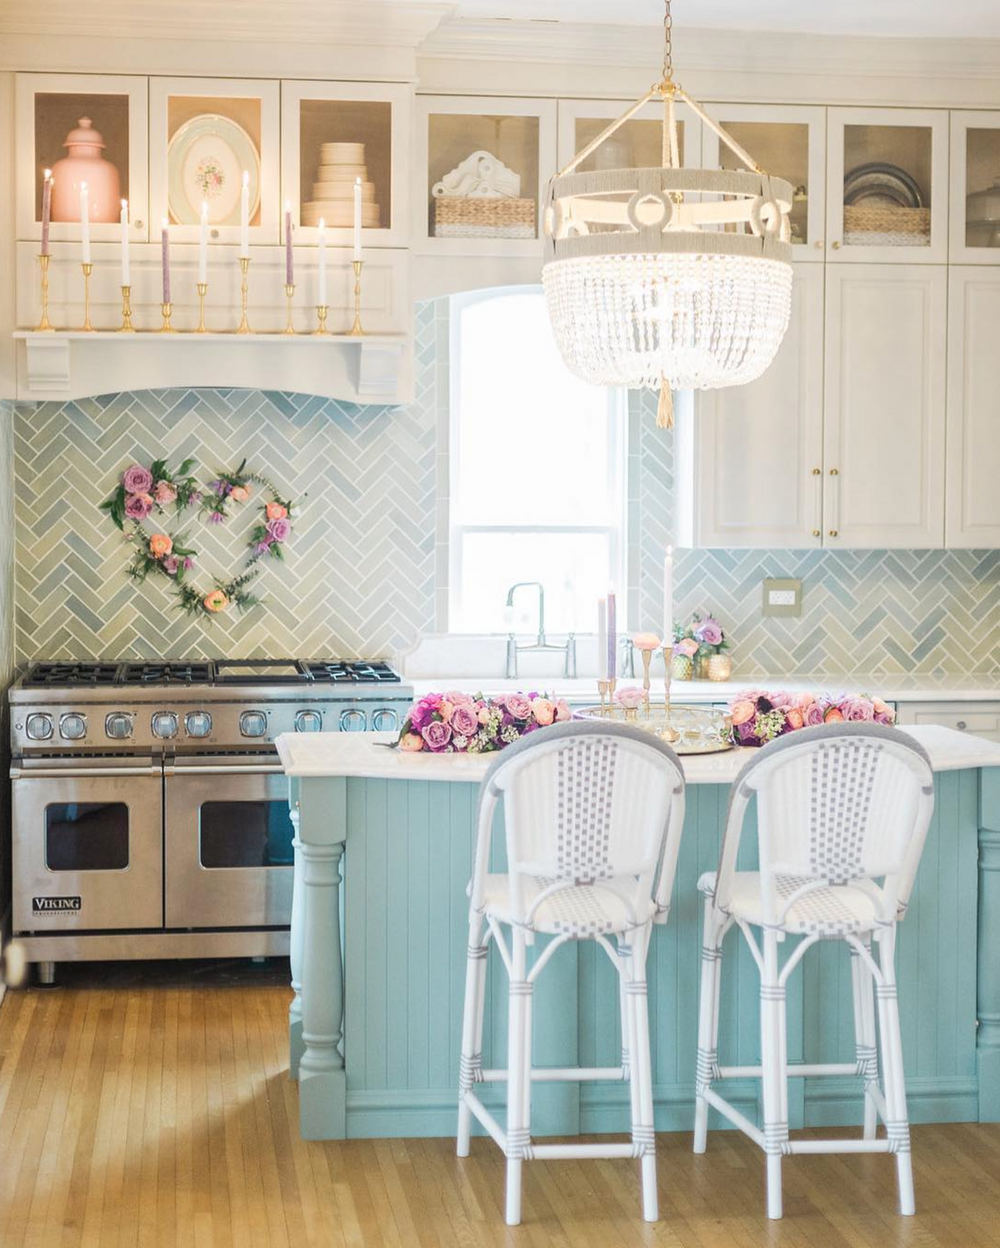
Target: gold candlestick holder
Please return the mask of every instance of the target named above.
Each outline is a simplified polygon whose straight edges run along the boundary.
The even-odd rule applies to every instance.
[[[361,309],[362,273],[364,261],[354,260],[352,264],[355,278],[354,289],[354,318],[352,326],[349,332],[350,336],[361,336],[365,334],[361,321]]]
[[[48,318],[48,303],[49,281],[48,271],[51,258],[50,254],[40,254],[38,258],[40,266],[41,316],[35,332],[54,332],[54,328]]]
[[[653,652],[652,649],[640,649],[643,665],[643,702],[645,717],[648,719],[650,715],[650,666]]]
[[[132,313],[130,300],[131,290],[131,285],[121,285],[122,299],[122,323],[117,332],[135,332],[132,322]]]
[[[326,323],[329,309],[327,305],[317,305],[316,310],[318,323],[317,328],[313,331],[314,335],[330,335],[326,327]]]
[[[205,321],[205,298],[207,294],[208,286],[208,282],[197,282],[196,287],[199,300],[199,321],[196,332],[203,333],[207,332]]]
[[[241,284],[241,318],[236,334],[248,334],[252,333],[248,320],[247,310],[248,304],[248,274],[250,262],[250,256],[239,257],[242,275]]]
[[[665,727],[661,735],[663,739],[669,743],[677,742],[680,734],[671,726],[671,666],[672,644],[662,646],[665,668],[664,680],[665,684],[665,702],[664,711]]]
[[[285,289],[287,304],[287,314],[286,325],[283,331],[283,335],[293,335],[296,333],[293,322],[293,301],[295,289],[294,284],[286,283]]]
[[[600,713],[603,717],[609,713],[608,700],[608,681],[599,679],[597,682],[600,702]]]
[[[158,332],[162,333],[175,332],[171,324],[172,303],[166,302],[161,304],[162,323]]]
[[[93,266],[92,262],[85,262],[81,264],[84,280],[84,321],[81,329],[86,332],[94,332],[94,328],[91,322],[90,315],[90,282]]]

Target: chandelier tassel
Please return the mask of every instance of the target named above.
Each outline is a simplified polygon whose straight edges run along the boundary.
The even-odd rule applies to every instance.
[[[671,430],[674,426],[674,406],[670,384],[665,376],[661,376],[659,396],[656,417],[656,427]]]

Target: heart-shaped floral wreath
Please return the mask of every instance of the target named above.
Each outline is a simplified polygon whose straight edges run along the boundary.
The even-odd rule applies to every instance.
[[[266,558],[283,559],[283,545],[291,535],[292,501],[281,496],[271,480],[257,473],[247,471],[245,458],[234,472],[220,472],[203,490],[190,472],[195,460],[187,459],[173,472],[166,460],[157,460],[148,467],[135,464],[126,469],[114,494],[101,505],[135,550],[127,573],[141,584],[152,573],[169,578],[182,611],[211,618],[234,605],[242,612],[263,601],[248,588],[261,573],[261,561]],[[255,485],[265,492],[258,522],[249,534],[246,559],[240,572],[228,581],[217,580],[208,592],[190,583],[197,553],[184,534],[165,532],[149,533],[143,523],[151,514],[164,515],[172,504],[178,517],[192,506],[211,524],[223,524],[229,517],[229,505],[249,503]]]

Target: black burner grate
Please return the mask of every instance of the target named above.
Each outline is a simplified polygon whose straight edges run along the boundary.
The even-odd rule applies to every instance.
[[[42,686],[55,687],[112,685],[116,683],[120,665],[116,663],[82,662],[44,662],[36,665],[29,671],[22,683],[26,686]]]
[[[213,680],[212,664],[208,662],[170,662],[166,663],[130,663],[125,666],[120,683],[129,686],[175,684],[211,684]]]
[[[351,661],[303,661],[302,667],[309,677],[318,682],[330,682],[338,684],[375,683],[399,683],[401,679],[398,673],[383,661],[366,662],[361,660]]]

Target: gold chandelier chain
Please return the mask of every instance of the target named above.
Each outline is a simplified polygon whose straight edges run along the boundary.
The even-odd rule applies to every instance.
[[[664,36],[664,48],[662,68],[662,82],[667,83],[672,81],[672,23],[671,0],[665,0],[665,8],[663,24]]]

